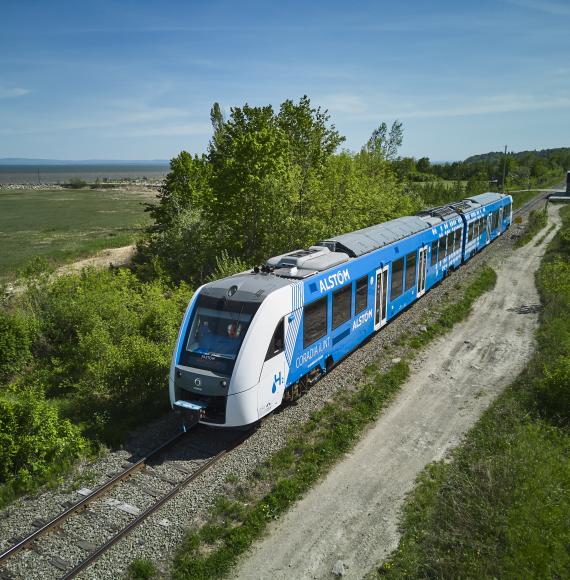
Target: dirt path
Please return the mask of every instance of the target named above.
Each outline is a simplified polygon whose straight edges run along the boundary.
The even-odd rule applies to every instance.
[[[411,375],[396,399],[345,460],[332,470],[327,477],[270,529],[267,537],[253,548],[231,576],[243,579],[276,579],[332,578],[333,568],[347,578],[361,578],[394,549],[398,542],[398,514],[406,493],[413,487],[415,478],[428,462],[442,458],[461,438],[495,397],[523,368],[533,349],[533,334],[537,325],[539,298],[534,283],[534,274],[538,267],[546,245],[555,234],[553,230],[540,245],[535,245],[545,229],[532,242],[495,267],[498,274],[497,287],[477,300],[470,318],[430,345],[414,363]],[[549,208],[550,220],[559,226],[558,206]]]
[[[120,267],[128,265],[131,261],[135,253],[136,249],[135,244],[123,247],[106,249],[99,252],[96,255],[59,267],[56,273],[59,275],[79,272],[84,268],[88,267],[103,268],[111,265],[115,267]]]

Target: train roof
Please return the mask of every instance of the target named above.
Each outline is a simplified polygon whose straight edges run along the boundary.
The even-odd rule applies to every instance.
[[[474,210],[491,203],[498,201],[506,196],[503,194],[492,192],[486,192],[460,201],[448,204],[460,213],[465,213]]]
[[[399,218],[383,223],[352,232],[329,238],[319,243],[318,246],[325,246],[336,252],[343,252],[352,257],[357,257],[365,254],[398,241],[409,236],[429,228],[431,226],[424,220],[417,216],[409,216]]]
[[[486,192],[481,194],[467,198],[467,199],[476,203],[480,205],[486,205],[498,201],[506,196],[502,194],[494,192]]]
[[[431,208],[420,211],[416,215],[420,217],[431,226],[436,226],[444,221],[459,217],[459,214],[453,206],[447,205]]]
[[[241,302],[250,303],[261,303],[269,294],[278,289],[291,284],[291,280],[275,276],[247,271],[242,273],[218,280],[205,285],[201,290],[201,294],[209,297],[221,299],[225,298]]]

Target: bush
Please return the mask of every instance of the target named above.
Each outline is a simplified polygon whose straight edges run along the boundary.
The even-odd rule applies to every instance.
[[[212,281],[231,276],[251,269],[246,263],[246,262],[238,258],[230,257],[227,251],[223,250],[220,256],[217,256],[215,260],[215,271],[208,277],[207,281]]]
[[[27,364],[31,357],[31,347],[34,337],[37,332],[37,326],[32,318],[20,312],[9,313],[0,309],[0,380],[5,380],[14,373],[20,370]]]
[[[116,443],[123,432],[167,408],[168,400],[166,390],[170,360],[182,314],[192,292],[183,284],[173,290],[161,282],[141,283],[128,269],[116,272],[87,270],[80,275],[62,276],[43,286],[32,288],[22,300],[21,307],[41,321],[41,334],[34,344],[36,363],[26,378],[41,385],[49,397],[65,397],[66,413],[85,424],[88,433],[108,443]]]
[[[81,189],[87,187],[88,185],[87,181],[84,180],[80,178],[71,178],[69,182],[69,187],[75,189]]]
[[[13,396],[5,394],[0,397],[0,483],[9,485],[0,491],[0,504],[9,491],[24,491],[60,472],[85,450],[85,441],[81,436],[78,428],[65,419],[60,418],[56,408],[45,400],[41,390],[28,388]]]

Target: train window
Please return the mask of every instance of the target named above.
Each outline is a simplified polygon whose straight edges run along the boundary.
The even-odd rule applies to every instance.
[[[457,229],[456,231],[455,229],[455,242],[454,246],[456,250],[460,250],[461,248],[461,229]]]
[[[447,236],[447,242],[448,254],[452,254],[454,251],[454,245],[453,247],[454,241],[454,236],[453,232],[450,232]]]
[[[362,311],[366,309],[368,304],[368,276],[364,276],[356,281],[355,304],[355,315]]]
[[[439,242],[435,241],[431,243],[431,258],[430,265],[433,266],[437,263],[437,255],[438,243]]]
[[[416,251],[411,253],[407,254],[406,259],[405,285],[405,292],[415,286],[416,274]]]
[[[327,298],[326,296],[304,307],[304,312],[303,335],[304,349],[327,334]]]
[[[247,332],[250,323],[259,305],[233,300],[221,301],[217,298],[200,295],[190,319],[184,341],[185,345],[180,355],[179,363],[185,366],[211,371],[228,376],[232,373],[242,342]]]
[[[332,328],[334,329],[351,318],[352,296],[352,285],[350,284],[334,292],[332,296]]]
[[[281,319],[277,326],[269,345],[265,360],[266,361],[283,352],[284,348],[284,321],[285,320]]]
[[[392,263],[392,271],[391,286],[390,299],[394,300],[400,296],[403,292],[403,285],[404,263],[404,259],[400,258]]]
[[[473,222],[471,222],[468,226],[468,235],[467,239],[469,243],[473,238]]]
[[[444,258],[446,257],[446,236],[444,236],[439,239],[439,259],[440,261]]]

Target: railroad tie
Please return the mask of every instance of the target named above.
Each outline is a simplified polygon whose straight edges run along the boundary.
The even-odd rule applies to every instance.
[[[82,549],[88,552],[90,552],[94,551],[97,547],[97,545],[89,541],[84,539],[79,539],[76,543],[77,546]]]
[[[50,564],[56,568],[62,571],[66,571],[71,565],[71,563],[65,560],[58,556],[53,556],[49,561]]]

